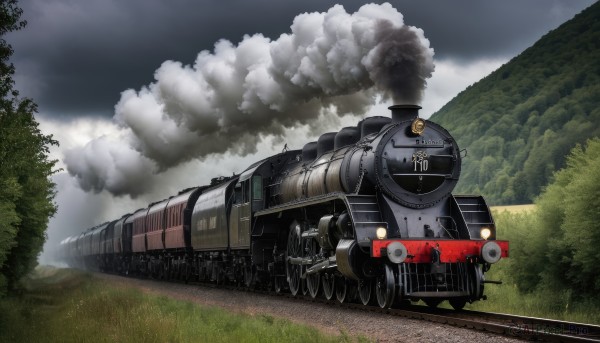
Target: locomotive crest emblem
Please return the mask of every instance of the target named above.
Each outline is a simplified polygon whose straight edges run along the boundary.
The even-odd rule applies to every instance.
[[[424,132],[425,128],[425,122],[424,120],[420,118],[417,118],[412,122],[411,127],[411,131],[413,134],[420,135]]]
[[[414,165],[414,172],[418,171],[423,172],[428,170],[428,156],[426,152],[422,151],[418,151],[412,154],[412,161]]]

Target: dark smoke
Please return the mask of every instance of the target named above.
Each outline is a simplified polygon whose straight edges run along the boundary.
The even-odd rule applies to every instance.
[[[324,13],[306,13],[298,15],[291,26],[291,32],[272,40],[259,34],[247,36],[237,45],[225,40],[217,42],[213,51],[201,51],[192,66],[167,60],[155,73],[155,82],[137,91],[125,90],[115,108],[115,120],[122,130],[120,138],[111,140],[103,138],[68,153],[65,160],[69,173],[76,176],[83,189],[98,191],[105,189],[116,195],[139,195],[152,180],[152,173],[158,173],[190,160],[228,152],[242,156],[256,152],[257,144],[267,136],[281,137],[288,129],[307,124],[311,126],[322,116],[361,115],[374,105],[378,97],[419,104],[426,80],[433,72],[433,52],[421,29],[404,25],[402,15],[389,4],[365,4],[356,13],[348,14],[341,5],[336,5]]]
[[[418,35],[423,33],[405,26],[395,27],[390,21],[380,20],[376,26],[376,40],[381,42],[375,50],[376,53],[371,63],[373,68],[370,72],[378,88],[386,95],[390,94],[395,104],[407,103],[412,104],[419,104],[422,99],[423,92],[426,86],[426,79],[431,77],[433,69],[433,62],[428,51],[424,50]]]

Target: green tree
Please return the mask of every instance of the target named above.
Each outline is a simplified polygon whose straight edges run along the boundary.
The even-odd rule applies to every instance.
[[[596,294],[600,289],[600,257],[598,250],[600,243],[600,179],[600,138],[589,140],[585,149],[580,146],[575,147],[567,159],[567,167],[555,174],[555,180],[539,199],[541,226],[545,236],[550,238],[547,256],[549,261],[546,279],[550,285],[557,285],[587,294]]]
[[[55,194],[54,185],[50,179],[56,161],[48,160],[49,146],[58,144],[51,136],[42,134],[33,114],[37,112],[37,105],[30,99],[21,99],[14,87],[14,65],[8,61],[14,51],[4,38],[7,33],[24,28],[27,22],[19,20],[23,11],[18,7],[16,0],[3,0],[0,4],[0,295],[16,288],[19,279],[35,266],[37,257],[43,246],[47,224],[50,217],[55,213],[56,209],[53,199]]]
[[[517,224],[516,236],[510,238],[514,243],[511,247],[511,274],[522,291],[532,291],[539,287],[557,290],[571,290],[573,294],[580,296],[596,296],[600,290],[600,255],[597,250],[600,245],[600,173],[600,138],[595,138],[588,141],[584,149],[578,144],[567,157],[567,166],[554,174],[554,180],[536,201],[537,209],[533,215],[525,215],[517,221],[512,222]]]

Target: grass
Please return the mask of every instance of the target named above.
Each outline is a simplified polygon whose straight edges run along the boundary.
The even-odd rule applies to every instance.
[[[491,210],[497,213],[501,213],[505,211],[507,211],[513,213],[529,212],[534,210],[536,205],[532,204],[522,204],[524,205],[520,205],[498,206],[493,206],[492,205]]]
[[[218,308],[202,307],[189,302],[175,300],[162,296],[145,294],[136,289],[111,285],[104,281],[95,279],[88,274],[71,270],[42,268],[32,277],[25,281],[26,288],[21,296],[0,301],[0,342],[282,342],[332,342],[367,341],[364,337],[353,338],[344,333],[339,336],[328,336],[316,329],[267,315],[252,316],[240,314],[232,314]]]
[[[491,285],[487,284],[485,288],[485,293],[489,299],[485,301],[481,301],[465,306],[466,309],[490,312],[506,313],[561,320],[584,323],[600,324],[600,308],[595,300],[573,300],[572,296],[568,291],[560,292],[555,292],[547,290],[541,290],[528,294],[521,294],[514,283],[506,283],[502,285]],[[497,279],[494,274],[502,273],[501,266],[485,276],[488,280]]]

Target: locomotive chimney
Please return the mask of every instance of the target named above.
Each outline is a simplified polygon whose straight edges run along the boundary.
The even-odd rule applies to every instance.
[[[418,110],[422,108],[417,105],[393,105],[388,108],[392,113],[392,122],[397,123],[403,121],[412,120],[418,117]]]

